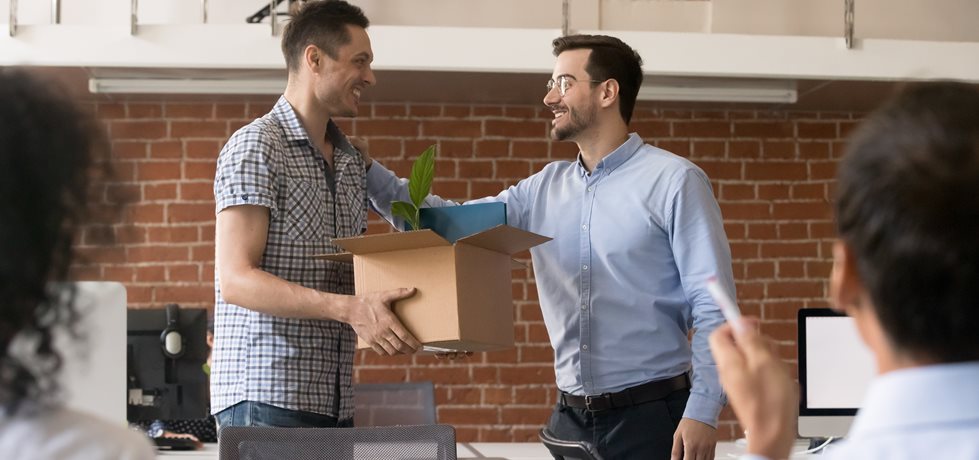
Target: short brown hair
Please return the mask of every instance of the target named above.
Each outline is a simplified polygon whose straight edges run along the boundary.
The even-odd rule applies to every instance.
[[[337,59],[338,48],[349,43],[351,39],[347,26],[352,25],[366,29],[369,25],[369,21],[361,9],[342,0],[322,0],[298,3],[291,13],[291,20],[284,29],[281,46],[288,70],[293,73],[299,69],[303,53],[307,46],[314,45],[321,49],[333,59]]]
[[[643,78],[642,67],[642,59],[636,50],[617,38],[603,35],[571,35],[558,38],[552,41],[554,55],[558,57],[563,51],[578,49],[591,49],[586,69],[591,79],[603,81],[613,79],[618,82],[620,89],[619,93],[620,113],[624,121],[629,124]]]

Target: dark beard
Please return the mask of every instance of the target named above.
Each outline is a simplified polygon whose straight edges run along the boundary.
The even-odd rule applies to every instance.
[[[581,115],[578,111],[574,111],[569,109],[565,116],[570,118],[570,122],[560,128],[552,128],[550,133],[553,140],[564,141],[572,139],[583,131],[595,121],[595,110],[589,110],[586,115]]]

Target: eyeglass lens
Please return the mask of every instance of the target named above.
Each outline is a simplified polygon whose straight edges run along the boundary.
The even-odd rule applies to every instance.
[[[567,90],[570,86],[570,79],[567,75],[562,75],[555,79],[550,79],[546,85],[548,92],[552,90],[556,85],[558,87],[559,93],[562,97],[565,96]]]

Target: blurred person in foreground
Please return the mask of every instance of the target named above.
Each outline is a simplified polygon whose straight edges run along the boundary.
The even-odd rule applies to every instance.
[[[116,424],[63,407],[58,397],[57,377],[64,358],[54,346],[54,336],[66,332],[80,338],[75,326],[80,314],[73,303],[74,293],[69,283],[51,284],[68,280],[69,268],[74,258],[73,243],[81,226],[92,221],[94,215],[87,199],[106,164],[99,162],[108,149],[97,122],[70,102],[71,98],[59,88],[46,84],[22,69],[0,69],[0,459],[154,459],[156,454],[145,437]]]
[[[840,459],[979,459],[979,250],[979,89],[963,83],[935,82],[913,85],[870,116],[853,136],[838,173],[838,197],[835,207],[839,237],[835,244],[830,289],[831,302],[854,319],[861,337],[876,357],[879,376],[872,383],[846,441],[830,450],[828,457]],[[727,324],[711,335],[711,345],[724,387],[749,439],[745,459],[787,459],[795,437],[797,390],[787,370],[766,340],[749,327],[738,334]]]

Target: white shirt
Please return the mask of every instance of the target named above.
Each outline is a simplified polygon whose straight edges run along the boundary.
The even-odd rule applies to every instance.
[[[918,367],[890,372],[875,379],[869,388],[863,404],[845,441],[828,449],[825,458],[829,460],[856,459],[866,460],[935,459],[979,459],[979,361]],[[755,456],[742,456],[742,460],[763,458]]]
[[[128,429],[123,425],[118,425],[77,411],[62,409],[38,413],[29,413],[25,410],[13,417],[0,419],[0,458],[7,459],[30,460],[34,459],[83,460],[155,460],[155,450],[145,435]]]

